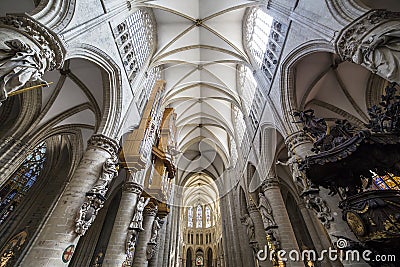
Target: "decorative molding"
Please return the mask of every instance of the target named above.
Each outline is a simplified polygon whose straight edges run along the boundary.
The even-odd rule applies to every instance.
[[[90,139],[89,137],[88,144],[88,148],[90,147],[94,148],[98,148],[102,149],[106,151],[112,155],[117,155],[118,152],[120,148],[119,144],[113,139],[101,134],[93,134]]]
[[[136,194],[139,195],[141,194],[143,190],[143,186],[137,183],[130,181],[126,181],[123,186],[123,191]]]
[[[312,143],[312,139],[303,131],[297,131],[287,136],[285,140],[285,143],[288,148],[289,151],[294,152],[296,148],[297,147],[304,144],[308,143],[310,144]]]
[[[267,179],[263,181],[261,186],[264,193],[270,189],[270,188],[275,187],[279,187],[279,182],[277,178],[273,178],[275,179]]]

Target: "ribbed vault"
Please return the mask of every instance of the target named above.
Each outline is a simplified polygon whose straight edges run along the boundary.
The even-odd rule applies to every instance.
[[[174,107],[177,114],[178,142],[178,149],[181,153],[178,157],[178,184],[183,185],[190,175],[192,179],[204,176],[192,174],[206,171],[213,180],[221,177],[225,168],[230,165],[230,144],[235,130],[233,125],[233,106],[242,110],[238,87],[237,64],[249,65],[250,61],[243,46],[243,19],[246,8],[258,5],[258,1],[222,0],[218,1],[206,0],[161,0],[159,1],[142,1],[140,5],[153,9],[157,23],[157,30],[158,48],[152,59],[151,67],[163,65],[163,76],[166,81],[165,106]]]

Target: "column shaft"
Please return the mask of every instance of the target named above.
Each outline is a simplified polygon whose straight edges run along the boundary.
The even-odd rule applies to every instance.
[[[152,227],[154,220],[156,216],[157,209],[152,207],[150,208],[147,207],[144,211],[143,214],[144,215],[143,222],[143,226],[142,226],[144,230],[140,232],[136,246],[136,249],[133,264],[132,266],[137,267],[147,267],[148,265],[147,254],[148,241],[149,243],[151,237],[152,231]]]
[[[115,220],[113,228],[107,248],[104,261],[102,266],[121,266],[126,258],[126,245],[128,230],[128,228],[133,216],[138,198],[141,192],[141,186],[137,184],[129,182],[126,182],[124,186],[118,211]]]
[[[279,228],[278,229],[281,247],[284,250],[288,253],[293,250],[300,252],[295,234],[293,230],[285,204],[283,200],[278,181],[274,178],[270,178],[265,181],[262,188],[265,196],[266,196],[270,203],[271,207],[274,212],[274,218]],[[294,262],[288,261],[286,266],[304,266],[304,263],[300,262]]]
[[[165,240],[165,227],[163,227],[165,221],[161,220],[160,223],[161,228],[159,231],[158,237],[157,240],[157,246],[155,250],[155,254],[153,256],[149,261],[148,267],[158,267],[159,257],[160,253],[161,255],[163,251],[163,244]]]
[[[117,143],[113,140],[102,135],[93,135],[88,143],[88,148],[65,190],[54,208],[49,218],[30,249],[23,260],[21,265],[29,267],[44,266],[54,267],[59,266],[66,266],[68,262],[63,262],[62,257],[65,249],[72,245],[76,247],[79,240],[79,235],[75,233],[75,221],[77,217],[77,213],[82,205],[85,201],[86,194],[98,179],[104,162],[111,157],[115,155],[118,149]]]

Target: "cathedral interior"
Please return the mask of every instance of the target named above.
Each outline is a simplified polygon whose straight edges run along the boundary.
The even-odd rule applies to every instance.
[[[43,0],[0,0],[0,267],[129,267],[283,267],[400,266],[400,2],[395,0]]]

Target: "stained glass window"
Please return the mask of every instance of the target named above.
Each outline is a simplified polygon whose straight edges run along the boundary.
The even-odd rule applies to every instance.
[[[188,227],[193,227],[193,207],[189,207],[188,210]]]
[[[9,180],[0,190],[0,225],[6,220],[15,209],[22,201],[29,190],[33,185],[36,182],[37,178],[42,170],[45,161],[46,143],[44,142],[37,146],[33,151],[25,160],[19,168],[13,174]]]
[[[396,190],[400,190],[400,177],[394,176],[393,174],[389,173],[388,174],[384,176],[380,176],[376,175],[373,177],[374,187],[376,187],[376,189],[383,190],[389,190],[391,189]]]
[[[196,228],[202,228],[202,209],[201,205],[198,205],[197,207],[196,222]]]
[[[211,211],[208,205],[205,209],[206,219],[206,228],[207,228],[211,226]]]

